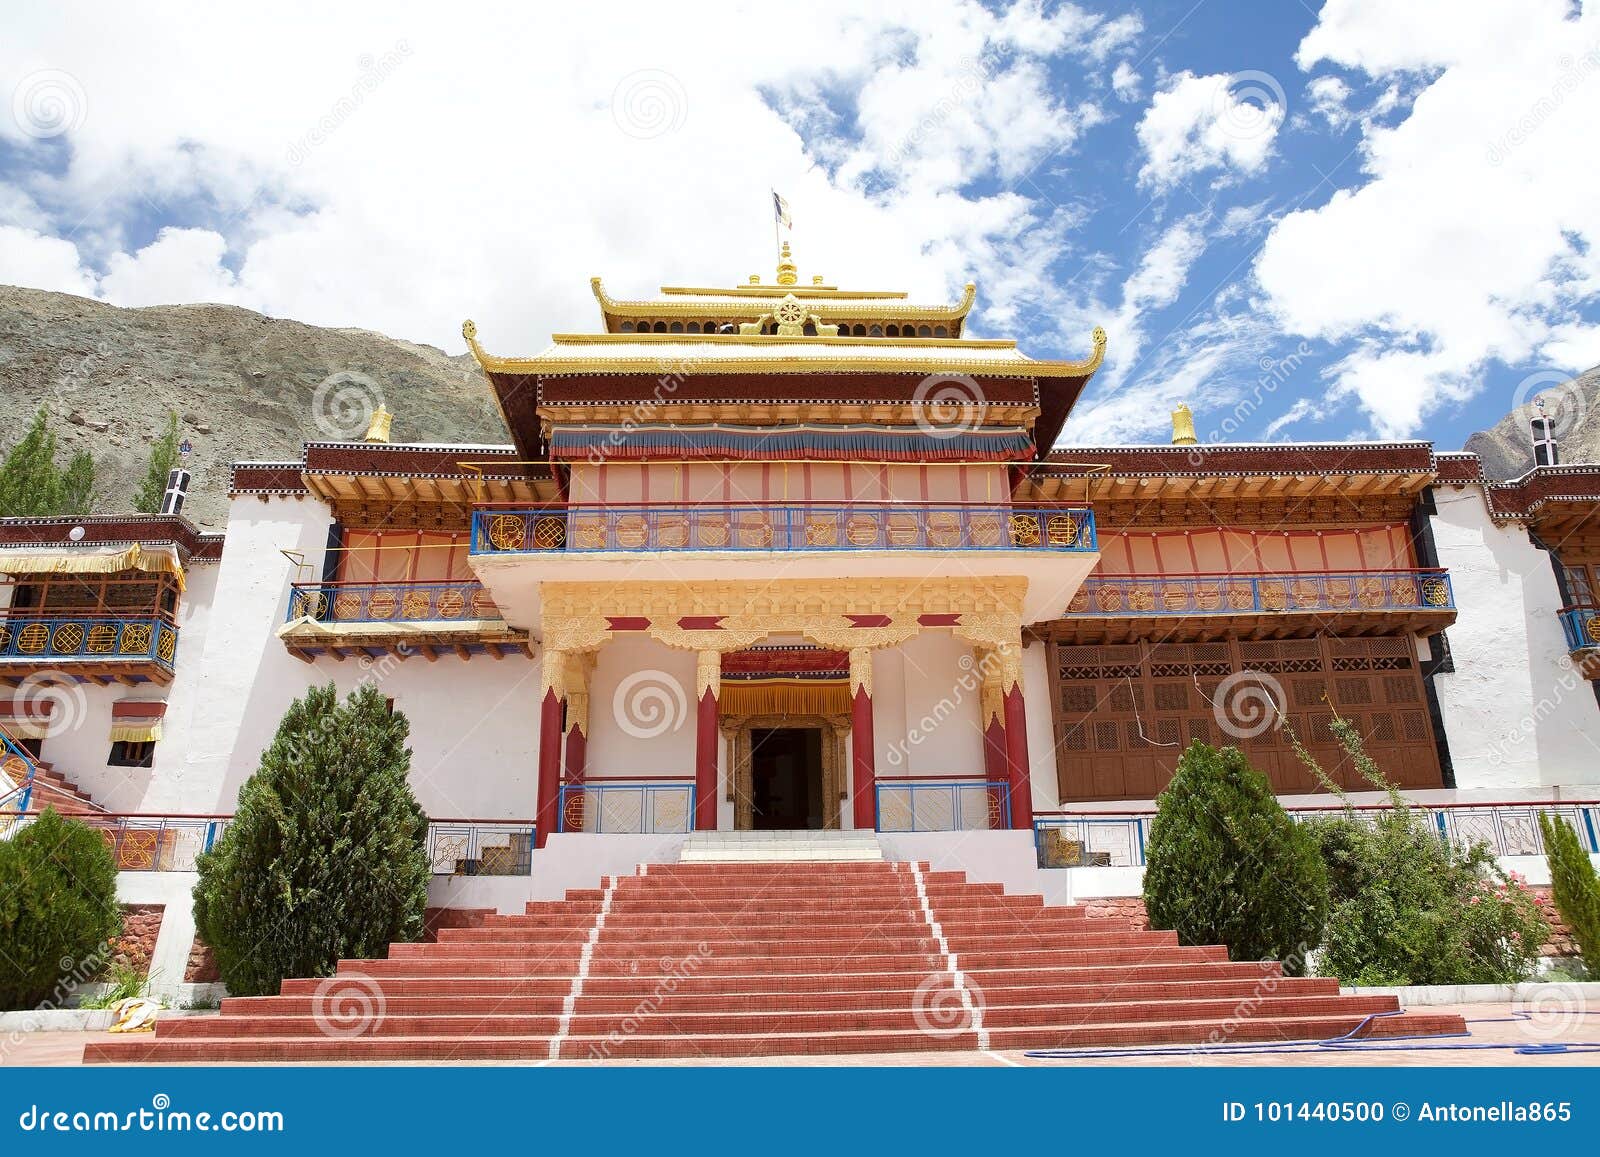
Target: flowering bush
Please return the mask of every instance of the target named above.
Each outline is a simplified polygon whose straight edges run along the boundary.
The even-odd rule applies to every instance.
[[[1531,977],[1549,929],[1525,883],[1502,872],[1488,846],[1480,843],[1464,849],[1443,839],[1427,818],[1406,807],[1396,807],[1371,819],[1352,814],[1312,823],[1328,865],[1333,902],[1320,971],[1358,985],[1513,984]]]
[[[1318,841],[1328,874],[1332,904],[1319,971],[1357,985],[1513,984],[1531,977],[1550,929],[1522,878],[1502,872],[1492,850],[1481,842],[1465,848],[1446,840],[1425,814],[1415,811],[1366,754],[1360,735],[1351,723],[1335,715],[1330,727],[1361,776],[1389,795],[1387,810],[1365,813],[1355,811],[1347,795],[1327,776],[1285,722],[1284,727],[1299,756],[1328,789],[1346,802],[1345,814],[1308,824]]]

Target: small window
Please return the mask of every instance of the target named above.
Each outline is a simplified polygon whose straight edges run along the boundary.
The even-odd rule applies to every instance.
[[[152,766],[155,743],[151,741],[138,741],[134,742],[118,741],[113,743],[107,766],[147,768]]]
[[[42,759],[42,737],[27,738],[23,737],[15,737],[16,745],[32,759],[36,761]]]

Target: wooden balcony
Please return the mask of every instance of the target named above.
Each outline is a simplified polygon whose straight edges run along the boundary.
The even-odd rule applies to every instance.
[[[351,656],[375,658],[387,654],[403,659],[418,654],[431,663],[444,653],[466,658],[483,654],[498,660],[512,654],[532,655],[527,634],[510,628],[480,581],[469,579],[444,582],[298,583],[291,585],[285,622],[278,633],[290,652],[308,663],[325,656],[339,662]]]
[[[167,616],[159,613],[134,614],[119,610],[80,614],[60,614],[14,609],[0,612],[0,684],[13,686],[30,677],[37,679],[44,672],[58,673],[62,679],[106,684],[171,683],[180,628]]]
[[[1327,631],[1342,634],[1430,634],[1448,627],[1457,617],[1449,574],[1442,570],[1385,570],[1323,573],[1090,576],[1076,594],[1053,633],[1065,642],[1112,643],[1151,638],[1172,642],[1201,642],[1225,637],[1263,639],[1297,637]]]
[[[1575,668],[1586,678],[1592,680],[1600,679],[1600,607],[1579,604],[1563,608],[1558,614],[1565,636],[1570,656]]]

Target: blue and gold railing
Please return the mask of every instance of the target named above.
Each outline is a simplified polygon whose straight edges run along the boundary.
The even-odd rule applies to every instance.
[[[866,503],[761,504],[630,505],[590,505],[525,509],[480,508],[474,512],[471,550],[473,554],[694,551],[965,551],[1016,550],[1089,553],[1098,550],[1092,511],[1051,505]]]
[[[1438,836],[1463,850],[1482,843],[1498,858],[1545,856],[1546,852],[1538,817],[1542,811],[1571,825],[1587,853],[1600,854],[1600,800],[1579,801],[1521,801],[1439,804],[1411,803],[1413,810],[1426,816]],[[1144,867],[1153,811],[1044,813],[1035,816],[1035,839],[1039,867]],[[1294,820],[1302,822],[1345,815],[1344,809],[1329,807],[1291,806],[1284,809]],[[1386,804],[1359,804],[1353,810],[1362,815],[1388,810]]]
[[[877,830],[885,832],[917,832],[1009,829],[1011,823],[1010,785],[1006,782],[971,778],[907,779],[879,778],[875,785],[876,818]]]
[[[637,779],[595,780],[563,785],[560,790],[558,832],[657,834],[688,832],[693,827],[696,797],[695,783],[691,778],[650,777]]]
[[[1561,609],[1559,616],[1569,651],[1577,651],[1600,647],[1600,608],[1586,605],[1575,605]]]
[[[500,620],[502,615],[480,582],[475,579],[445,582],[331,583],[292,583],[285,621],[307,618],[323,622],[352,623],[441,623]]]
[[[42,616],[30,615],[6,615],[0,619],[0,660],[37,660],[47,662],[66,660],[87,660],[109,662],[131,662],[150,661],[170,672],[173,668],[179,628],[164,618],[149,616]]]
[[[1418,610],[1454,610],[1452,582],[1444,570],[1406,570],[1321,573],[1091,576],[1075,594],[1065,613],[1070,617],[1187,616],[1217,614]]]

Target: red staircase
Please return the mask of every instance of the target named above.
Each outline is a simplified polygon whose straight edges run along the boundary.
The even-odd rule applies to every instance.
[[[332,979],[286,980],[278,997],[228,998],[219,1016],[161,1020],[153,1036],[106,1039],[87,1046],[86,1062],[328,1061],[734,1057],[1324,1038],[1352,1032],[1371,1014],[1397,1010],[1391,997],[1345,997],[1334,979],[1283,977],[1277,964],[1230,963],[1222,947],[1180,947],[1172,933],[1133,930],[1125,919],[1087,919],[1082,908],[1054,907],[919,864],[880,863],[659,864],[558,901],[530,903],[522,916],[489,916],[480,927],[441,928],[438,943],[393,944],[387,959],[343,961]],[[1460,1017],[1409,1013],[1372,1021],[1365,1035],[1463,1032]]]
[[[64,816],[90,816],[103,813],[105,809],[95,802],[88,794],[46,762],[36,761],[36,771],[29,806],[31,811],[40,811],[49,806]]]

